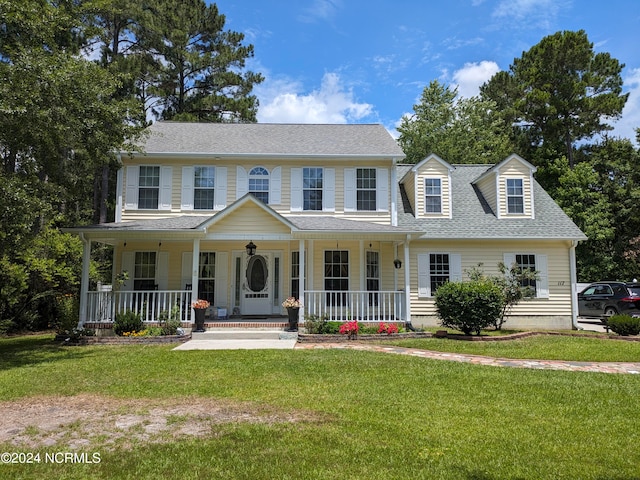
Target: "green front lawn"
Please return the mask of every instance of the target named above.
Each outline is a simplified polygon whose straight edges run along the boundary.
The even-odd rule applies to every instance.
[[[537,335],[516,340],[498,341],[470,341],[436,338],[423,338],[399,340],[389,337],[382,337],[379,343],[443,352],[482,355],[493,357],[517,359],[529,359],[606,362],[640,362],[640,342],[611,339],[590,338],[585,336],[567,336]]]
[[[185,407],[180,414],[188,416],[192,404],[216,402],[247,412],[276,414],[277,420],[264,423],[237,421],[208,424],[206,436],[195,439],[184,435],[158,441],[120,442],[107,447],[106,434],[81,447],[84,452],[100,452],[99,464],[60,464],[0,465],[0,478],[103,478],[362,479],[640,479],[640,421],[637,407],[640,396],[640,376],[497,368],[353,350],[171,351],[172,346],[82,347],[59,348],[43,337],[0,339],[0,402],[47,402],[48,396],[90,394],[106,402],[166,402]],[[61,442],[36,448],[40,453],[70,451],[69,443]],[[34,452],[34,448],[19,447],[3,442],[0,451]],[[601,341],[613,352],[622,342]],[[555,337],[536,337],[535,342],[548,341]],[[82,428],[76,423],[68,429]]]

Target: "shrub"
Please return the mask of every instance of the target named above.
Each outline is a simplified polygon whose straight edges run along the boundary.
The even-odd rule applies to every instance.
[[[121,336],[126,332],[138,332],[143,330],[143,323],[140,315],[132,311],[126,311],[116,315],[115,321],[113,326],[115,334]]]
[[[615,333],[622,336],[634,336],[640,334],[640,318],[628,315],[618,314],[612,316],[607,319],[607,323],[610,329]]]
[[[176,335],[177,331],[181,324],[179,317],[179,306],[175,305],[170,311],[163,310],[165,311],[160,312],[158,322],[159,320],[159,326],[161,330],[161,335]]]
[[[441,320],[441,326],[456,329],[468,335],[475,333],[479,335],[481,330],[494,325],[501,315],[504,303],[504,295],[502,289],[493,282],[486,280],[467,282],[448,282],[440,286],[436,292],[435,301],[438,316]]]
[[[390,335],[399,332],[398,326],[396,324],[392,323],[387,324],[383,323],[378,327],[377,333]]]
[[[79,302],[75,295],[65,295],[57,298],[56,297],[55,308],[57,318],[56,321],[56,330],[58,334],[68,334],[73,331],[77,327],[79,320]]]
[[[346,334],[349,339],[356,338],[359,331],[359,326],[357,321],[348,321],[339,326],[339,334]]]
[[[320,317],[314,314],[309,315],[305,315],[305,324],[306,332],[310,334],[323,334],[327,333],[327,316]]]

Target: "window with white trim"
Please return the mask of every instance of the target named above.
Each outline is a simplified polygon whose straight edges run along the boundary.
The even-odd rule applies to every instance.
[[[216,257],[215,252],[200,252],[199,260],[198,281],[198,296],[200,299],[204,299],[208,301],[214,306],[215,281]]]
[[[347,293],[349,289],[349,252],[345,250],[326,250],[324,256],[324,263],[325,267],[324,280],[324,285],[326,292],[326,304],[334,306],[343,306],[347,305]]]
[[[524,214],[524,197],[523,180],[520,178],[506,178],[507,202],[507,212],[510,214]]]
[[[313,167],[305,167],[303,170],[303,210],[323,211],[323,168]]]
[[[160,185],[160,166],[145,166],[143,165],[139,167],[138,189],[138,209],[158,209]]]
[[[432,253],[429,257],[429,268],[430,288],[433,295],[436,292],[438,287],[449,281],[450,275],[449,254],[443,253]]]
[[[248,186],[249,192],[264,203],[269,204],[269,172],[263,167],[254,167],[249,173],[249,182]]]
[[[528,270],[536,273],[536,279],[526,279],[522,281],[522,287],[531,287],[533,295],[537,298],[549,298],[548,273],[548,256],[543,254],[529,253],[504,253],[504,265],[509,269],[516,267],[521,270]]]
[[[376,201],[377,197],[376,174],[376,168],[358,168],[356,171],[356,185],[357,207],[357,211],[376,211],[377,207]]]
[[[135,252],[134,271],[134,290],[141,291],[155,290],[156,286],[156,252],[148,251],[140,251]]]
[[[434,213],[442,213],[442,187],[440,178],[425,178],[425,213],[429,214]]]
[[[366,290],[369,292],[377,292],[368,294],[368,300],[369,306],[377,306],[379,299],[378,291],[380,290],[380,279],[379,256],[379,252],[375,251],[366,251]]]
[[[445,252],[430,252],[432,253],[418,254],[418,297],[433,297],[438,287],[443,284],[449,281],[462,281],[461,255]]]
[[[215,167],[209,166],[196,166],[194,169],[194,209],[199,210],[214,210],[215,188]]]

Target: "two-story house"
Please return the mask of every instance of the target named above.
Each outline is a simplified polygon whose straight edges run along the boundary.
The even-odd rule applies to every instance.
[[[536,298],[522,302],[513,312],[513,325],[570,329],[574,320],[575,244],[586,237],[533,179],[534,167],[515,154],[497,165],[452,165],[432,154],[417,165],[401,165],[405,154],[381,125],[235,124],[165,123],[154,123],[139,153],[121,152],[122,167],[118,174],[116,219],[113,223],[70,229],[84,241],[81,305],[81,323],[111,322],[116,312],[130,309],[142,313],[144,321],[155,321],[162,311],[177,307],[185,324],[191,326],[193,298],[207,299],[212,305],[210,321],[219,313],[238,318],[282,316],[282,301],[291,295],[302,300],[301,323],[308,314],[372,322],[395,321],[436,325],[433,292],[444,281],[463,279],[465,269],[483,262],[486,273],[496,273],[500,261],[539,271],[539,279],[535,281]],[[112,291],[94,291],[89,282],[89,258],[95,242],[114,246],[114,283]]]

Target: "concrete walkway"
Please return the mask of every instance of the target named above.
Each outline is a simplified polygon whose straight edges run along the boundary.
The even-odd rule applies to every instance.
[[[257,329],[221,329],[217,330],[213,329],[202,333],[192,332],[192,339],[175,348],[174,350],[226,350],[249,349],[293,349],[297,341],[297,333],[293,332],[285,332],[281,330],[269,330]]]

